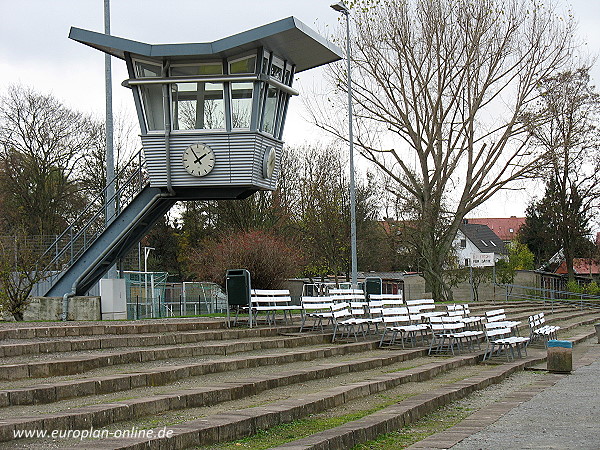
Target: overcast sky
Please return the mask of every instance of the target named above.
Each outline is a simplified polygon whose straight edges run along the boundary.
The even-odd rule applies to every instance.
[[[21,84],[33,87],[43,93],[52,93],[66,104],[76,109],[96,114],[99,118],[104,115],[104,54],[67,38],[71,26],[102,32],[104,0],[0,0],[0,94],[11,84]],[[111,34],[148,43],[208,42],[293,15],[315,30],[325,34],[338,25],[338,14],[329,7],[333,0],[226,0],[215,1],[194,0],[111,0]],[[600,47],[600,0],[575,0],[559,2],[564,7],[570,4],[579,23],[579,35],[587,45],[591,54],[598,54]],[[303,119],[303,108],[301,99],[292,98],[284,139],[287,143],[295,145],[326,138]],[[485,206],[478,215],[492,217],[522,215],[529,195],[521,192],[502,195]],[[113,81],[114,109],[133,115],[133,102],[129,90],[119,85],[127,76],[124,62],[113,58]],[[299,74],[295,86],[302,96],[320,88],[320,68]],[[597,85],[600,78],[600,70],[597,64],[592,74]]]

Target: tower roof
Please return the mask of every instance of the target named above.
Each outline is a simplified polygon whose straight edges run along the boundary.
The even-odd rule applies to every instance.
[[[263,46],[285,59],[296,65],[296,73],[339,60],[342,54],[341,49],[321,36],[295,17],[289,17],[284,19],[211,42],[197,43],[149,44],[96,32],[72,27],[69,34],[69,38],[124,60],[125,53],[155,59],[161,59],[168,58],[172,60],[196,58],[227,57],[242,53]]]

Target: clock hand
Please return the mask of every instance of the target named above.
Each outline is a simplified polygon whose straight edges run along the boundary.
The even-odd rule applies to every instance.
[[[198,156],[194,150],[193,147],[190,147],[190,149],[193,154],[196,158],[195,162],[199,162],[199,160]]]
[[[206,153],[199,157],[194,153],[194,155],[195,155],[197,159],[196,158],[195,163],[200,163],[203,158],[207,156],[208,153]]]

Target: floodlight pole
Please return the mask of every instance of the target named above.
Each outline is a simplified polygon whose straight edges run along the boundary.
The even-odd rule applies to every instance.
[[[106,124],[106,151],[105,155],[106,163],[106,171],[105,212],[106,214],[105,219],[106,225],[110,224],[114,219],[115,213],[115,187],[113,182],[114,178],[113,116],[112,105],[112,85],[111,62],[111,57],[107,52],[105,55],[105,70]],[[104,33],[110,36],[110,0],[104,0]],[[107,279],[117,278],[116,265],[112,265],[108,272]]]
[[[351,71],[351,53],[349,11],[348,7],[341,1],[330,6],[331,8],[343,14],[346,19],[346,44],[347,74],[348,107],[349,147],[350,183],[349,189],[350,193],[351,256],[351,283],[353,288],[357,288],[358,284],[357,279],[357,252],[356,229],[356,202],[354,161],[353,140],[353,119],[352,96]]]

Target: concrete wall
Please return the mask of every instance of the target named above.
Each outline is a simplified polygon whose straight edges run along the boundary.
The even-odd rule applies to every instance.
[[[431,297],[431,293],[425,291],[425,282],[423,277],[419,275],[406,275],[404,278],[404,292],[406,300]],[[490,282],[482,282],[479,286],[479,301],[500,301],[505,300],[506,296],[505,289]],[[531,271],[516,271],[515,278],[513,284],[523,286],[539,287],[539,282],[535,273]],[[468,281],[460,283],[452,289],[454,298],[458,302],[468,302],[472,301],[471,292],[471,287]]]
[[[482,282],[479,286],[479,301],[501,301],[506,299],[506,292],[504,288],[497,286],[490,282]],[[517,271],[515,274],[515,278],[513,284],[522,286],[539,287],[537,277],[535,273],[531,271]],[[460,283],[453,290],[454,299],[458,302],[467,302],[472,301],[471,294],[471,287],[467,279],[467,281]]]
[[[44,320],[53,321],[62,319],[63,297],[33,297],[24,314],[24,321],[31,321]],[[70,298],[68,304],[68,320],[81,321],[92,321],[101,319],[100,308],[100,297],[86,297],[80,296]]]
[[[403,280],[404,282],[404,296],[405,300],[417,299],[424,298],[430,298],[432,294],[425,291],[425,281],[423,277],[419,275],[414,275],[405,275]]]

